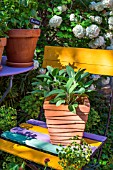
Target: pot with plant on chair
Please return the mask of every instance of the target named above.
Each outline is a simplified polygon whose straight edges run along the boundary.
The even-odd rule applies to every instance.
[[[79,69],[76,73],[73,68],[69,66],[66,66],[66,69],[59,70],[58,68],[54,68],[50,66],[47,66],[47,70],[46,74],[37,76],[37,80],[33,84],[35,87],[33,93],[37,92],[42,94],[43,95],[45,99],[43,107],[45,112],[45,116],[51,143],[54,144],[58,144],[67,145],[71,143],[73,141],[69,139],[75,136],[79,136],[79,140],[76,141],[80,144],[81,139],[83,136],[85,125],[88,119],[88,115],[90,110],[90,103],[88,97],[88,93],[92,91],[90,90],[89,89],[90,85],[92,84],[93,80],[88,80],[88,76],[91,75],[83,69]]]

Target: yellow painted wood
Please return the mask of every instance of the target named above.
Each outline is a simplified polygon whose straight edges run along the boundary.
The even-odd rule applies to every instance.
[[[58,170],[62,170],[62,167],[58,164],[59,158],[56,156],[52,155],[36,150],[33,149],[25,146],[23,146],[19,144],[14,143],[6,140],[4,140],[0,138],[0,150],[7,152],[14,155],[22,158],[25,159],[29,160],[36,163],[44,165],[44,160],[47,158],[51,159],[50,160],[50,162],[48,162],[48,166]]]
[[[25,128],[28,130],[30,130],[41,133],[46,134],[48,134],[48,132],[47,128],[42,128],[44,127],[36,126],[31,124],[25,123],[23,123],[19,125],[20,127]]]
[[[95,140],[93,140],[86,138],[83,139],[88,143],[88,144],[92,146],[98,147],[103,143]]]
[[[85,68],[88,72],[96,74],[109,75],[113,76],[113,50],[92,49],[82,48],[63,47],[50,46],[46,46],[45,49],[44,54],[43,67],[45,67],[48,65],[52,65],[50,66],[62,68],[66,66],[67,65],[71,65],[75,70],[79,68]]]
[[[20,124],[20,127],[24,128],[38,132],[45,134],[48,134],[48,130],[45,128],[38,126],[32,125],[27,123],[24,123]],[[86,138],[84,138],[87,143],[92,146],[98,147],[103,143],[95,140],[93,140]]]

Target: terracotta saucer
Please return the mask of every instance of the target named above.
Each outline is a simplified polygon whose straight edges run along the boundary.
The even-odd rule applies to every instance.
[[[15,67],[28,67],[33,65],[33,62],[23,63],[17,63],[6,61],[6,65],[8,66]]]

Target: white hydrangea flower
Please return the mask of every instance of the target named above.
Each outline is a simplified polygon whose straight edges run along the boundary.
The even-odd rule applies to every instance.
[[[71,14],[70,17],[70,21],[75,21],[75,14]]]
[[[36,69],[39,68],[39,64],[38,60],[34,60],[34,68],[32,69]]]
[[[67,6],[66,5],[62,5],[62,12],[65,12],[67,10]]]
[[[83,38],[85,34],[85,29],[80,25],[76,25],[73,29],[74,36],[78,38]]]
[[[112,16],[113,16],[113,11],[110,11],[109,15]]]
[[[90,48],[95,49],[99,47],[95,45],[93,40],[91,40],[88,45],[89,45]]]
[[[89,44],[89,47],[93,48],[97,48],[103,46],[105,43],[104,37],[100,36],[94,40],[91,40]]]
[[[65,5],[61,5],[63,6],[58,6],[57,8],[59,12],[65,12],[67,10],[67,6]]]
[[[104,34],[104,36],[107,40],[109,38],[111,40],[113,36],[113,33],[111,32],[106,32],[108,33]]]
[[[105,78],[107,79],[103,78],[102,80],[102,84],[105,85],[109,84],[110,82],[110,77]]]
[[[91,90],[95,90],[96,88],[93,84],[88,88]]]
[[[89,8],[91,9],[89,10],[94,10],[95,8],[96,2],[92,1],[94,2],[90,2]]]
[[[113,37],[111,40],[111,45],[113,45]]]
[[[91,16],[89,17],[93,23],[95,20],[95,16]]]
[[[109,50],[113,50],[113,45],[109,45],[111,46],[107,46],[106,49]]]
[[[97,15],[94,19],[96,23],[101,24],[102,22],[102,17],[98,16]]]
[[[110,18],[109,16],[108,23],[109,25],[113,25],[113,16],[111,16]]]
[[[54,27],[55,28],[60,26],[62,22],[62,17],[55,15],[50,19],[49,23],[50,27]]]
[[[87,36],[91,39],[97,37],[99,34],[100,30],[98,26],[93,24],[92,25],[86,28],[86,36]]]
[[[94,79],[92,80],[98,80],[101,76],[97,74],[93,74],[90,76]]]
[[[62,6],[58,6],[57,8],[59,12],[62,12]]]
[[[113,30],[113,25],[109,25],[109,29],[112,30]]]
[[[102,0],[102,5],[103,3],[104,8],[111,8],[113,4],[113,0]]]
[[[103,6],[102,2],[97,2],[94,7],[96,11],[98,11],[99,12],[104,10],[104,6]]]

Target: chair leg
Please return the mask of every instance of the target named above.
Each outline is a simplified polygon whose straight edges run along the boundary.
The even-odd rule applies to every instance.
[[[107,134],[110,122],[111,113],[113,108],[112,109],[113,105],[113,89],[112,89],[110,98],[110,102],[108,116],[107,121],[106,128],[104,132],[104,136],[108,135]],[[101,149],[99,151],[98,157],[98,161],[99,161],[102,154],[102,146]]]

